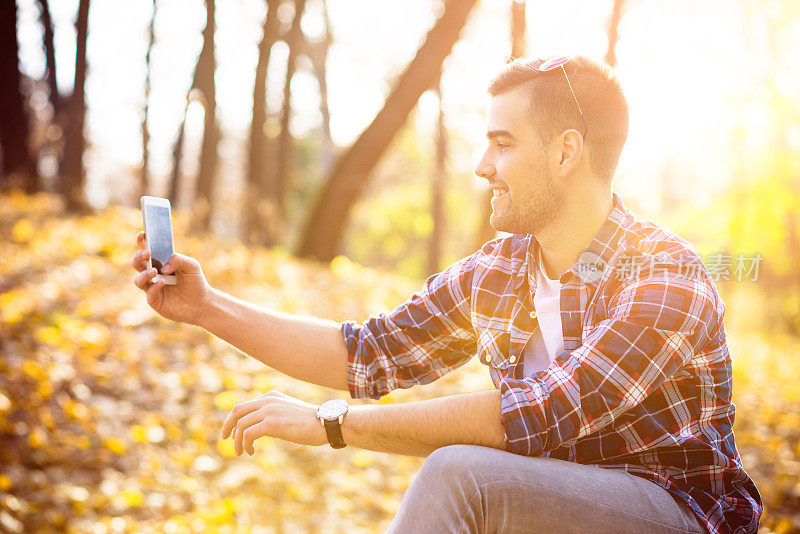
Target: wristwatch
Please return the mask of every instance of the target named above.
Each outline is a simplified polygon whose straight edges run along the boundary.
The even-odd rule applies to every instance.
[[[316,414],[325,428],[328,440],[331,446],[336,449],[342,448],[346,446],[341,433],[341,424],[345,415],[348,411],[348,405],[345,399],[332,399],[321,404],[317,409]]]

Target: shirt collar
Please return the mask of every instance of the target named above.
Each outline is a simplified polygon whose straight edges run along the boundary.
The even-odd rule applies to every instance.
[[[588,285],[596,285],[601,277],[585,276],[585,270],[588,261],[603,269],[610,264],[617,250],[626,246],[623,236],[624,232],[623,226],[632,219],[633,215],[624,205],[618,193],[612,191],[612,209],[605,222],[569,270],[562,273],[559,279],[562,284],[567,282],[570,274],[582,280]],[[532,234],[524,234],[525,258],[520,270],[515,280],[515,288],[519,288],[527,279],[531,292],[535,292],[536,284],[536,269],[539,269],[539,243]]]
[[[588,263],[594,263],[603,270],[611,264],[619,250],[628,247],[624,238],[625,228],[633,219],[633,215],[624,205],[617,192],[612,192],[612,210],[603,225],[583,252],[579,258],[572,266],[569,271],[575,276],[583,279],[587,284],[596,285],[600,277],[591,277],[582,276],[582,271]]]

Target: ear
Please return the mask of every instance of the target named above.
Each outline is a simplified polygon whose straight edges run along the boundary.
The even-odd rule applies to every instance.
[[[582,135],[576,130],[572,129],[567,129],[558,136],[554,145],[558,151],[557,155],[558,159],[557,172],[559,176],[566,176],[572,174],[577,170],[581,163],[584,149],[584,143]]]

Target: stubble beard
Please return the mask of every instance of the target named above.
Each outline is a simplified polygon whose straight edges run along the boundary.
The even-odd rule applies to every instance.
[[[538,234],[543,229],[555,221],[565,204],[565,195],[557,186],[548,171],[545,163],[538,168],[533,170],[530,175],[534,185],[528,190],[517,194],[516,203],[513,197],[509,197],[506,202],[506,206],[500,212],[493,210],[490,220],[490,224],[495,230],[515,234]]]

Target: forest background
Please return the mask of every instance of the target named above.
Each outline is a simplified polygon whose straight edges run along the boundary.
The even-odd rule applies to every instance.
[[[385,528],[422,460],[351,450],[340,453],[263,440],[254,459],[234,458],[217,431],[230,406],[273,387],[318,403],[333,393],[282,377],[205,332],[156,317],[131,282],[130,258],[140,224],[139,195],[170,197],[174,208],[176,249],[199,259],[212,285],[260,305],[337,320],[362,319],[402,303],[431,275],[497,235],[488,225],[488,190],[472,171],[484,144],[487,83],[510,57],[582,54],[613,64],[630,104],[632,123],[613,187],[636,214],[675,231],[696,246],[722,293],[734,368],[735,434],[743,462],[764,496],[763,532],[800,532],[800,209],[800,61],[800,5],[791,0],[607,1],[413,0],[408,2],[319,0],[176,0],[167,1],[3,0],[0,15],[0,444],[0,531],[70,531],[373,532]],[[474,362],[431,385],[390,394],[380,402],[397,402],[491,387],[485,368]]]

